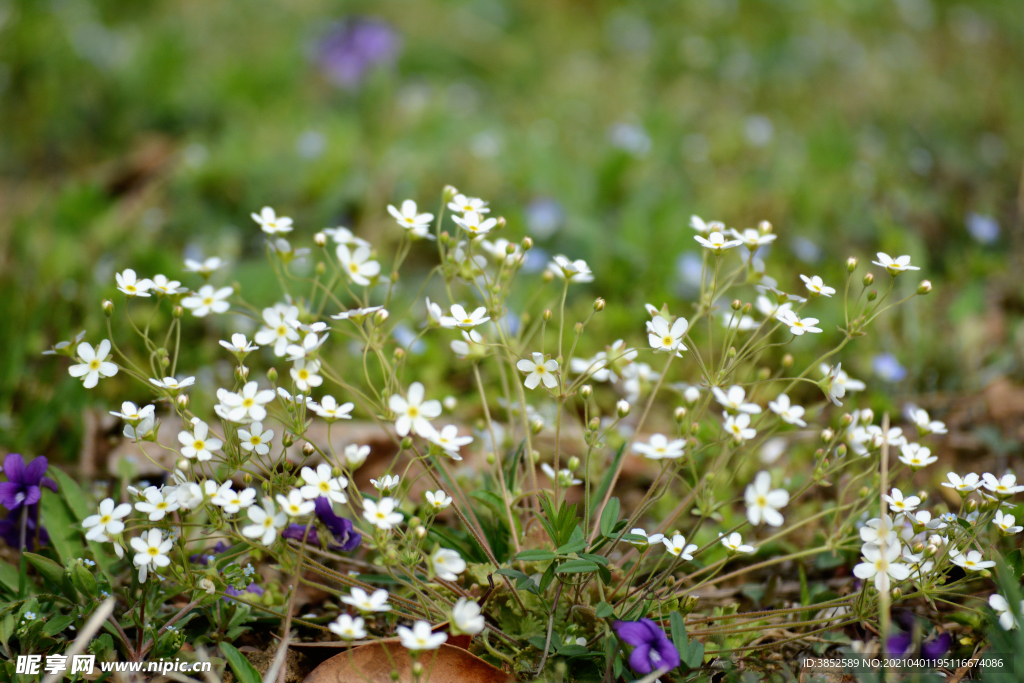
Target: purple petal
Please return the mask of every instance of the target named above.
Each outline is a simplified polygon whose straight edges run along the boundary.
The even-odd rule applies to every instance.
[[[886,654],[895,657],[899,657],[905,654],[911,646],[912,642],[912,638],[910,634],[904,633],[899,633],[890,636],[886,642]]]
[[[7,476],[9,482],[22,483],[25,479],[25,464],[22,455],[11,453],[6,456],[4,463],[4,472]]]
[[[613,627],[621,640],[635,647],[645,643],[650,639],[649,631],[645,625],[640,622],[636,622],[620,621],[618,620],[613,623]]]
[[[23,480],[26,484],[38,486],[41,480],[45,474],[48,468],[48,460],[45,456],[41,456],[34,459],[26,466]]]
[[[13,510],[21,506],[21,500],[18,499],[18,494],[22,492],[22,487],[19,482],[0,482],[0,503],[9,510]]]
[[[58,487],[56,482],[48,477],[43,477],[40,483],[41,486],[45,486],[50,489],[54,492],[58,492]]]
[[[949,650],[952,643],[952,636],[947,632],[939,635],[934,639],[924,642],[921,647],[921,653],[924,658],[931,659],[936,659],[944,656]]]
[[[680,665],[680,658],[678,650],[675,646],[668,638],[663,635],[661,639],[654,645],[653,651],[657,651],[660,660],[655,667],[660,669],[665,668],[670,670],[674,669]]]
[[[649,674],[653,669],[650,659],[650,646],[645,643],[636,646],[630,656],[629,661],[631,668],[639,674]]]
[[[41,489],[34,484],[23,489],[26,497],[22,503],[26,505],[33,505],[39,502],[41,495]]]

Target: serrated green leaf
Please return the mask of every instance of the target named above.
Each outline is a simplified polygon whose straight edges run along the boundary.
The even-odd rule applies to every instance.
[[[581,573],[589,573],[597,571],[599,567],[596,563],[586,560],[569,560],[559,566],[555,571],[556,574]]]
[[[237,679],[242,683],[262,683],[262,677],[254,666],[235,648],[229,644],[222,642],[219,647],[224,655]]]
[[[541,549],[533,549],[531,550],[526,550],[519,553],[515,556],[515,560],[530,561],[543,561],[555,559],[556,555],[553,551]]]

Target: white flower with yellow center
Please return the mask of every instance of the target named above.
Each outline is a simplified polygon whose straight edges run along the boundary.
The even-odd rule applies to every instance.
[[[782,525],[784,521],[783,515],[778,511],[789,503],[789,493],[783,489],[771,489],[771,475],[766,471],[761,471],[755,477],[753,482],[747,486],[744,497],[747,508],[748,521],[755,526],[759,525],[762,521],[772,526],[777,527]]]
[[[333,501],[343,504],[347,502],[347,497],[343,490],[348,486],[348,480],[343,476],[334,476],[332,469],[328,464],[319,464],[315,470],[309,467],[303,467],[300,474],[306,484],[299,489],[304,498],[311,500],[324,496]]]
[[[364,497],[363,504],[364,509],[363,517],[373,525],[382,530],[390,530],[403,521],[403,515],[395,510],[396,505],[394,499],[385,497],[376,502]]]
[[[99,505],[97,514],[86,517],[82,522],[82,527],[87,530],[85,536],[87,540],[102,542],[109,540],[107,534],[114,536],[121,534],[124,529],[124,524],[121,520],[131,513],[132,506],[127,503],[115,506],[113,498],[105,498]]]
[[[344,244],[340,244],[335,251],[341,266],[341,271],[356,284],[363,286],[370,286],[372,279],[380,274],[381,267],[378,261],[371,260],[371,251],[369,246],[359,246],[352,250]]]
[[[250,452],[254,451],[259,455],[265,455],[269,453],[270,444],[276,433],[272,430],[264,430],[261,422],[253,422],[248,429],[239,429],[238,434],[241,448],[246,451]]]
[[[425,392],[423,384],[415,381],[409,388],[406,397],[396,394],[392,395],[389,400],[389,408],[396,414],[395,429],[399,436],[406,436],[411,432],[427,438],[435,431],[429,420],[439,416],[442,409],[440,401],[436,400],[424,400]]]
[[[863,580],[874,580],[874,585],[878,591],[888,591],[890,587],[890,578],[897,581],[902,581],[910,577],[911,569],[908,565],[897,561],[901,555],[902,549],[899,543],[887,545],[883,551],[879,546],[872,543],[865,543],[862,548],[862,554],[865,561],[856,565],[853,570],[855,576]]]
[[[319,360],[296,360],[293,366],[290,370],[290,374],[297,387],[300,391],[307,392],[312,388],[322,385],[323,379],[319,374],[321,365]]]
[[[108,378],[117,374],[118,366],[109,361],[111,344],[109,340],[104,340],[94,349],[90,343],[80,343],[76,350],[77,356],[80,363],[69,367],[69,374],[73,377],[82,379],[84,388],[94,388],[97,384],[100,377]]]
[[[115,278],[117,283],[118,289],[129,297],[150,297],[149,291],[153,286],[153,282],[148,279],[138,279],[134,270],[127,269],[121,273],[116,273]]]
[[[183,430],[178,435],[178,440],[182,445],[181,454],[185,457],[190,459],[194,458],[200,461],[209,461],[212,457],[212,452],[222,447],[223,443],[220,439],[209,436],[209,428],[207,424],[196,417],[193,421],[193,428],[191,432]]]
[[[444,632],[433,633],[430,623],[424,621],[416,621],[411,629],[404,626],[398,626],[397,630],[402,646],[411,651],[432,650],[437,649],[447,641],[448,634]]]
[[[395,218],[398,224],[406,230],[411,236],[419,238],[430,238],[429,229],[435,215],[428,213],[418,213],[417,204],[412,200],[404,200],[400,210],[391,204],[387,208],[388,212]]]
[[[288,522],[287,515],[283,512],[276,512],[273,501],[267,496],[262,507],[255,505],[248,507],[247,514],[252,524],[242,527],[241,532],[247,538],[259,539],[262,544],[268,546],[274,542],[280,529],[286,526]]]
[[[684,536],[680,534],[675,534],[671,539],[667,538],[663,538],[662,542],[668,553],[672,555],[688,561],[693,559],[692,553],[698,548],[695,544],[687,544]]]
[[[260,213],[251,213],[251,216],[256,223],[260,225],[262,231],[271,235],[291,232],[293,228],[293,220],[285,216],[278,216],[273,208],[269,207],[263,207]]]
[[[278,304],[274,307],[264,309],[262,313],[265,326],[260,328],[254,338],[257,344],[264,346],[273,345],[275,355],[281,357],[285,355],[289,344],[299,339],[300,335],[296,328],[298,321],[299,309],[295,306]]]
[[[216,289],[211,285],[204,285],[197,292],[181,301],[181,305],[185,308],[192,310],[193,315],[197,317],[204,317],[211,312],[220,314],[229,310],[230,304],[226,299],[235,291],[230,287]]]
[[[524,358],[518,361],[516,367],[522,372],[527,374],[524,383],[526,388],[533,389],[542,383],[547,388],[552,389],[556,387],[558,383],[556,375],[559,365],[557,361],[553,359],[544,360],[544,355],[534,351],[531,355],[532,360]]]
[[[297,517],[309,514],[315,509],[315,503],[310,500],[306,500],[302,493],[299,489],[293,489],[288,492],[287,497],[281,494],[277,494],[276,498],[277,502],[281,507],[284,513],[292,517]]]

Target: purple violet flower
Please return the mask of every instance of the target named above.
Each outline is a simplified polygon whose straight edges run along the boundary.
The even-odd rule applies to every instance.
[[[244,590],[235,589],[234,587],[230,586],[226,587],[224,591],[226,595],[222,598],[224,601],[229,603],[234,601],[225,596],[241,596],[246,593],[250,593],[261,597],[264,593],[264,589],[252,581]]]
[[[215,555],[222,553],[229,549],[231,546],[223,541],[218,541],[211,550],[192,555],[189,558],[190,562],[206,566]]]
[[[355,531],[351,521],[334,513],[332,504],[326,496],[320,496],[315,501],[315,512],[317,517],[327,530],[334,541],[327,544],[328,549],[338,552],[350,552],[359,546],[361,542],[361,534]],[[306,532],[306,524],[291,523],[281,533],[281,537],[302,541],[304,537],[307,543],[314,545],[320,545],[320,537],[318,531],[315,527],[311,527]]]
[[[668,671],[680,666],[680,656],[675,646],[653,620],[645,618],[635,622],[615,621],[613,626],[620,639],[634,648],[628,660],[633,670],[639,674],[646,675],[656,670]]]
[[[35,543],[37,526],[40,545],[48,545],[50,540],[49,534],[44,526],[38,525],[38,505],[30,506],[26,526],[25,549],[31,552],[35,550]],[[20,542],[20,514],[12,513],[5,519],[0,520],[0,536],[10,548],[17,548]]]
[[[56,493],[58,485],[52,480],[44,476],[48,468],[48,458],[41,456],[36,458],[26,465],[22,454],[7,454],[4,464],[3,470],[9,480],[0,484],[0,503],[9,510],[15,510],[24,504],[30,506],[37,504],[41,498],[40,486],[46,486]]]
[[[367,74],[374,66],[394,64],[401,49],[401,39],[392,26],[382,20],[360,17],[352,17],[335,25],[316,48],[316,60],[328,79],[340,87],[351,91],[359,87]]]

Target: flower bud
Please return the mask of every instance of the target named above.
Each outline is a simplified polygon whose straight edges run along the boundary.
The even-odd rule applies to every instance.
[[[860,418],[863,424],[869,424],[873,422],[874,418],[874,413],[869,407],[860,411]]]
[[[600,418],[595,416],[589,421],[588,426],[589,431],[597,431],[600,427]]]
[[[928,501],[927,500],[929,496],[928,492],[923,490],[919,490],[917,494],[922,503],[926,501]]]
[[[690,431],[693,435],[697,435],[698,434],[700,430],[700,426],[699,422],[694,422],[691,426]]]
[[[530,427],[532,434],[537,435],[543,430],[544,426],[544,421],[538,417],[533,419],[530,423]]]
[[[732,310],[737,311],[742,307],[742,302],[738,299],[734,299],[731,304]]]
[[[545,322],[549,322],[552,318],[553,315],[551,310],[549,309],[545,309],[542,315],[543,319]]]
[[[249,370],[247,366],[241,365],[236,366],[234,375],[236,379],[241,382],[245,382],[249,374]]]
[[[375,325],[379,326],[384,324],[388,320],[389,316],[389,312],[385,309],[380,309],[374,313],[373,321]]]
[[[604,310],[606,304],[604,298],[599,298],[594,301],[593,308],[594,312],[599,312]]]
[[[892,598],[894,600],[899,600],[902,596],[902,590],[898,587],[894,587],[891,592]]]
[[[630,412],[631,406],[626,400],[622,399],[617,402],[616,407],[617,413],[620,418],[625,418]]]
[[[829,443],[833,439],[834,433],[832,429],[827,428],[821,431],[820,438],[822,443]]]
[[[874,278],[873,273],[869,272],[862,277],[862,282],[865,287],[869,286],[874,283]]]
[[[108,299],[104,299],[101,304],[101,307],[104,313],[108,318],[112,316],[114,312],[114,305],[112,301]]]
[[[867,301],[874,301],[877,297],[877,292],[876,290],[872,290],[868,292],[867,297],[866,296]]]
[[[919,285],[917,290],[917,294],[922,295],[926,295],[932,291],[932,283],[928,280],[923,280]]]
[[[542,276],[542,281],[545,283],[549,283],[553,280],[554,276],[553,272],[550,270],[545,270]]]
[[[412,516],[408,521],[408,527],[414,529],[422,525],[422,521],[420,517],[416,516]]]
[[[242,478],[245,485],[250,485],[253,479],[252,475],[250,473],[246,472],[243,476]]]
[[[688,404],[693,405],[700,399],[700,391],[697,387],[691,386],[684,389],[683,395],[684,399]]]
[[[785,369],[793,366],[794,362],[794,357],[788,353],[783,356],[782,360],[782,364]]]
[[[869,487],[865,486],[858,491],[858,494],[860,498],[864,498],[868,496],[871,492]]]
[[[495,228],[496,230],[500,230],[505,228],[507,224],[506,220],[503,216],[497,218],[497,222]]]
[[[189,404],[189,398],[187,394],[179,394],[175,399],[177,406],[182,410],[187,409]]]
[[[400,347],[396,347],[393,353],[393,357],[395,361],[400,361],[405,358],[406,353],[404,349]]]
[[[400,448],[403,450],[407,450],[413,447],[413,440],[411,436],[405,436],[400,443]]]
[[[534,464],[538,463],[540,460],[541,455],[538,450],[533,450],[530,455],[531,459]]]
[[[676,422],[680,424],[685,421],[688,412],[685,407],[679,406],[674,411],[674,418]]]
[[[968,513],[975,512],[978,508],[978,503],[976,499],[971,499],[967,501],[965,508]]]
[[[321,261],[316,264],[315,270],[316,274],[321,276],[325,274],[326,270],[326,264]]]
[[[442,400],[442,404],[445,410],[452,411],[457,407],[457,400],[453,395],[449,395]]]
[[[450,241],[450,234],[446,231],[442,231],[439,238],[442,245],[448,245]]]
[[[315,446],[309,442],[305,442],[302,449],[304,455],[308,456],[312,456],[316,451]]]
[[[771,223],[766,220],[761,220],[758,225],[758,230],[761,235],[767,235],[773,233],[773,227]]]
[[[207,594],[212,595],[216,593],[216,587],[213,581],[209,577],[205,577],[198,582],[198,588],[205,591]]]
[[[426,526],[420,526],[413,531],[418,539],[422,539],[427,536],[428,530]]]
[[[753,305],[752,304],[748,302],[748,303],[744,304],[741,310],[742,314],[747,314],[751,313]]]
[[[278,377],[278,373],[276,369],[272,367],[267,371],[267,375],[268,380],[272,383],[276,383]]]
[[[730,346],[729,350],[728,351],[728,357],[731,358],[735,358],[737,354],[737,350],[734,346]]]
[[[452,201],[458,193],[458,189],[451,185],[446,185],[443,189],[443,201],[448,202]]]
[[[852,256],[847,259],[846,265],[848,272],[853,273],[858,265],[858,259]]]
[[[164,356],[160,358],[160,363],[162,368],[166,368],[169,367],[171,362],[169,357],[165,356]]]
[[[580,461],[578,457],[572,456],[569,460],[567,465],[569,470],[574,471],[579,467]]]
[[[836,454],[839,458],[845,457],[848,451],[848,447],[844,444],[840,444],[836,450]]]
[[[590,399],[593,393],[592,385],[583,385],[580,390],[580,396],[584,399]]]
[[[991,571],[987,569],[982,569],[979,573],[982,577],[986,578],[990,578],[992,575]]]
[[[489,452],[486,456],[486,460],[489,465],[494,465],[496,461],[496,456],[494,452]]]
[[[323,231],[317,232],[314,236],[314,243],[319,247],[325,247],[328,242],[328,237]]]
[[[521,242],[521,246],[524,251],[530,250],[533,246],[533,242],[532,238],[528,237],[524,237]]]

